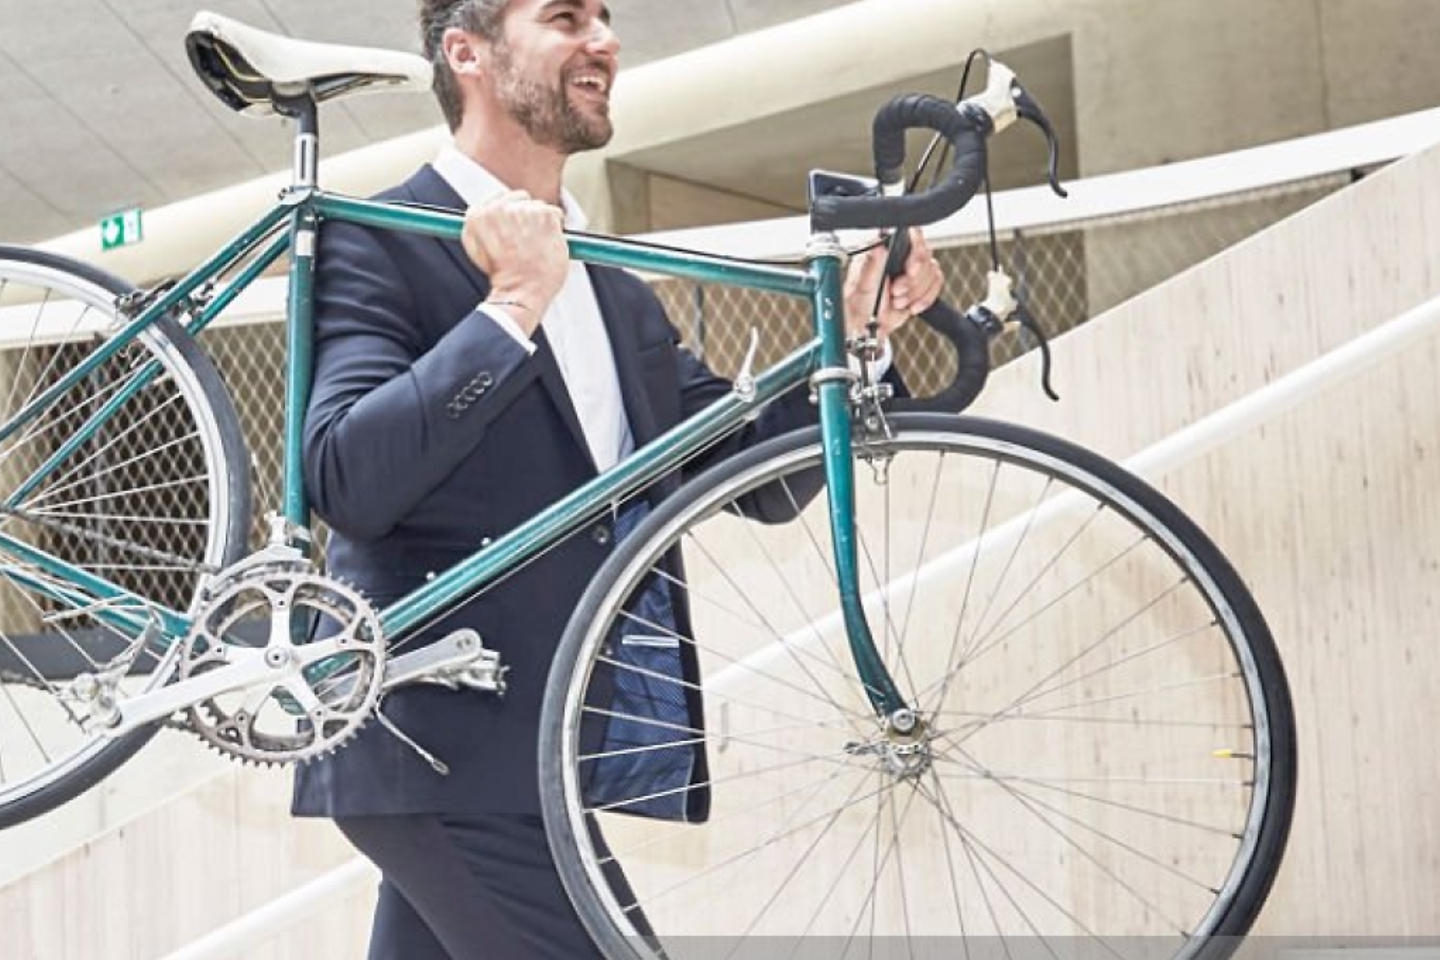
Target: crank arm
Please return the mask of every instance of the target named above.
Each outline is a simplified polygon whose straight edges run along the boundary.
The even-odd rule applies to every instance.
[[[505,692],[504,668],[501,664],[498,652],[485,648],[479,634],[473,630],[462,628],[427,646],[386,660],[381,692],[388,692],[402,686],[420,683],[432,683],[455,689],[462,687],[500,694]],[[354,675],[338,678],[329,689],[330,694],[341,699],[349,696],[356,681]]]
[[[267,662],[264,648],[256,648],[253,653],[247,652],[239,660],[191,678],[165,685],[159,689],[130,698],[116,704],[118,718],[99,731],[110,737],[119,737],[147,724],[163,719],[203,701],[227,693],[243,689],[268,679],[278,681],[288,672],[298,674],[298,670],[288,661],[276,667]]]
[[[504,678],[505,668],[501,665],[498,652],[485,648],[479,634],[475,630],[461,629],[426,647],[395,657],[386,663],[382,689],[387,692],[403,685],[418,683],[434,683],[453,688],[463,687],[488,692],[503,694],[506,686]]]

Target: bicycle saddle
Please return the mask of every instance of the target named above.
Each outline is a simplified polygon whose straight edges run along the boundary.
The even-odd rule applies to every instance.
[[[433,69],[425,59],[412,54],[369,48],[302,41],[263,31],[206,10],[195,15],[185,41],[191,65],[207,87],[228,107],[248,116],[269,116],[278,113],[277,101],[310,92],[317,104],[353,92],[377,90],[429,91]]]

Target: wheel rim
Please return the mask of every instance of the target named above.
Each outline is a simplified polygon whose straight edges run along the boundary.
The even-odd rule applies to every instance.
[[[233,491],[237,483],[206,388],[186,356],[154,326],[141,334],[136,354],[159,359],[164,373],[136,399],[135,414],[123,413],[18,505],[22,513],[0,517],[0,530],[181,610],[187,608],[202,576],[223,564],[236,547]],[[0,656],[8,669],[0,690],[0,809],[46,795],[120,743],[79,729],[80,705],[63,702],[60,693],[79,670],[91,671],[125,649],[125,637],[90,614],[46,621],[56,610],[9,578],[0,581]],[[0,314],[22,342],[5,344],[0,359],[6,374],[0,394],[1,424],[74,362],[75,342],[84,350],[113,328],[115,291],[45,262],[0,261]],[[62,437],[117,392],[125,376],[117,359],[99,370],[92,381],[48,412],[0,446],[0,504],[11,497],[24,476],[44,462]],[[163,647],[138,652],[135,671],[120,683],[129,695],[164,684],[175,664]]]
[[[946,587],[961,598],[942,666],[927,685],[924,657],[887,657],[899,686],[920,706],[926,735],[907,752],[869,716],[854,682],[851,702],[828,705],[833,725],[797,764],[763,764],[779,748],[760,734],[800,738],[784,726],[824,715],[835,685],[816,676],[844,674],[847,653],[825,638],[838,617],[807,633],[757,609],[765,590],[799,617],[804,589],[768,587],[827,544],[815,504],[794,529],[757,535],[732,529],[708,544],[689,518],[750,530],[758,525],[723,517],[725,503],[775,470],[776,460],[738,473],[665,523],[656,541],[682,540],[688,565],[698,651],[710,667],[705,680],[713,807],[710,825],[627,824],[615,808],[585,816],[580,780],[599,769],[607,749],[580,746],[590,670],[577,670],[566,694],[561,741],[561,784],[569,837],[579,838],[579,883],[606,928],[632,934],[627,950],[650,956],[630,919],[641,914],[658,935],[823,935],[847,945],[872,936],[1076,936],[1107,946],[1131,936],[1174,939],[1166,954],[1191,954],[1205,935],[1233,932],[1236,900],[1254,862],[1271,791],[1271,706],[1251,647],[1231,640],[1264,625],[1243,623],[1195,546],[1170,531],[1134,528],[1133,518],[1156,519],[1133,495],[1054,456],[986,435],[907,434],[905,442],[928,444],[932,464],[886,478],[924,507],[931,522],[908,531],[909,546],[894,548],[903,527],[873,495],[860,520],[871,621],[883,652],[902,649],[931,592]],[[1106,627],[1091,644],[1054,625],[1038,631],[1055,647],[1048,659],[1021,656],[1027,631],[1065,619],[1086,610]],[[968,490],[954,525],[973,527],[960,547],[930,544],[939,503]],[[638,913],[604,879],[611,860],[589,840],[595,819],[636,894]],[[621,605],[652,564],[637,556],[599,607],[603,614]],[[580,642],[580,661],[589,665],[612,634],[611,615],[599,616]],[[747,810],[725,798],[766,776],[781,780]],[[749,837],[704,854],[684,832]],[[1130,579],[1146,587],[1123,603],[1103,594]],[[806,659],[771,642],[777,635],[825,653]],[[781,459],[780,474],[818,456],[810,446]],[[747,646],[734,640],[746,618],[761,636]],[[752,573],[720,571],[748,552]],[[1123,762],[1084,758],[1101,749],[1128,754]],[[744,679],[751,687],[742,698],[719,688]],[[830,773],[800,783],[800,772],[827,764]],[[1173,584],[1151,585],[1155,570],[1179,575]],[[917,808],[932,824],[928,831],[909,824]],[[726,908],[695,912],[695,897]],[[922,878],[938,876],[927,895],[916,894]],[[1081,490],[1056,497],[1060,478]],[[798,709],[807,686],[814,711]],[[916,563],[886,566],[907,553]],[[769,882],[774,894],[749,893]],[[1170,623],[1159,635],[1141,628]],[[1064,576],[1087,568],[1095,577]]]

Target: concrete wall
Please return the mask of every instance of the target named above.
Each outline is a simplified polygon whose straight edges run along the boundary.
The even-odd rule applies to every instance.
[[[1075,173],[1087,176],[1213,154],[1440,105],[1440,7],[1428,0],[1030,0],[863,0],[799,22],[636,69],[624,78],[616,105],[617,139],[604,155],[609,161],[770,202],[798,203],[806,167],[841,164],[864,170],[869,115],[890,90],[911,88],[952,96],[965,52],[976,45],[1022,61],[1021,75],[1051,111],[1075,157]],[[577,188],[597,212],[610,210],[609,185],[591,169],[596,157],[576,171]],[[696,203],[688,218],[672,208],[669,225],[709,223],[714,202]],[[1037,182],[1034,148],[1020,153],[1023,182]],[[778,153],[771,121],[787,117],[783,157]],[[1023,56],[1026,49],[1048,50],[1038,63]],[[1012,164],[1000,155],[996,171],[1007,178]],[[769,171],[754,169],[750,158],[766,156]],[[629,217],[613,222],[638,230]]]
[[[589,211],[594,229],[633,232],[745,219],[803,207],[804,175],[812,167],[866,171],[869,122],[876,106],[894,92],[916,90],[953,97],[966,52],[981,45],[1011,60],[1056,121],[1064,145],[1065,177],[1087,176],[1220,152],[1440,105],[1440,6],[1428,0],[864,0],[624,72],[612,102],[618,136],[606,151],[574,160],[568,183]],[[237,232],[272,201],[280,182],[272,178],[147,213],[146,244],[107,255],[109,268],[137,282],[174,273]],[[365,195],[391,185],[433,155],[445,132],[437,128],[326,160],[324,181],[328,188]],[[993,155],[994,183],[1005,187],[1037,182],[1044,162],[1038,134],[1017,132],[997,141]],[[93,229],[54,240],[56,249],[93,257]]]

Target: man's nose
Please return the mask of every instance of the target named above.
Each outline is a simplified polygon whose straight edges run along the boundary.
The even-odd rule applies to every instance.
[[[594,20],[587,46],[590,51],[613,58],[617,58],[620,50],[620,43],[617,35],[611,25],[598,18]]]

